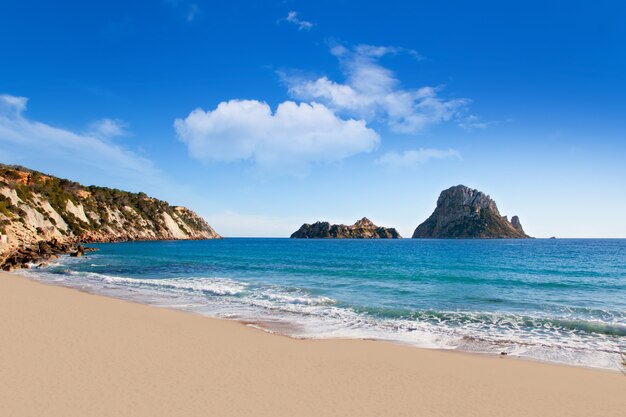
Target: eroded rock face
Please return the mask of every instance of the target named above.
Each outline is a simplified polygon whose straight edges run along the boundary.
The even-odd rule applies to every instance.
[[[46,258],[55,254],[71,252],[77,255],[82,252],[73,249],[79,242],[109,242],[133,240],[203,239],[220,238],[206,221],[187,208],[171,206],[166,202],[151,198],[142,193],[132,193],[101,187],[85,187],[74,182],[50,176],[25,168],[0,164],[0,266],[11,268],[20,267],[32,261]],[[47,246],[39,246],[43,241]]]
[[[326,222],[317,222],[313,224],[303,224],[300,229],[292,234],[290,238],[337,238],[344,239],[348,238],[353,239],[373,239],[388,238],[393,239],[401,237],[395,228],[387,228],[375,225],[368,219],[364,217],[353,225],[333,224]]]
[[[458,185],[445,190],[441,193],[437,202],[437,207],[429,218],[417,227],[412,237],[417,238],[529,238],[523,230],[518,217],[514,216],[510,223],[506,216],[501,216],[494,200],[482,192],[462,185]]]

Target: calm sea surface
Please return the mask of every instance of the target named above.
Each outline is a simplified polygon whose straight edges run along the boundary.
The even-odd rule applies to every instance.
[[[140,302],[192,311],[202,314],[250,321],[268,330],[300,337],[324,338],[333,337],[374,338],[411,344],[416,346],[509,354],[549,361],[615,369],[620,367],[621,353],[626,351],[626,240],[542,240],[310,240],[234,238],[208,241],[143,242],[92,245],[101,250],[81,258],[64,257],[50,267],[22,272],[37,279]]]

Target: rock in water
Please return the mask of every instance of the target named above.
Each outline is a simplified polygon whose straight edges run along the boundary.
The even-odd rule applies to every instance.
[[[514,216],[510,223],[506,216],[501,216],[495,202],[487,195],[482,192],[462,185],[458,185],[442,191],[437,202],[437,206],[431,216],[416,228],[412,238],[529,238],[523,230],[518,217]]]
[[[514,228],[522,233],[524,233],[524,231],[518,216],[513,216],[511,219],[511,223]]]
[[[387,228],[375,225],[368,219],[364,217],[351,226],[341,224],[339,225],[319,221],[313,224],[303,224],[300,229],[292,234],[290,238],[350,238],[357,239],[402,238],[395,228]]]

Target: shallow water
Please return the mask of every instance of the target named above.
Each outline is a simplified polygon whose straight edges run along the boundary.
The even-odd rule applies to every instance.
[[[298,337],[347,337],[384,339],[426,347],[509,354],[555,362],[613,369],[620,368],[620,352],[626,352],[626,240],[567,239],[545,240],[310,240],[242,238],[204,241],[139,242],[95,245],[101,250],[80,258],[64,257],[47,268],[24,271],[37,279],[131,300],[192,311],[202,314],[255,322],[268,329]]]

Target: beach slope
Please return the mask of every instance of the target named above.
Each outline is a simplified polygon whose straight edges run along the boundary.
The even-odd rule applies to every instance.
[[[626,376],[620,373],[548,364],[505,358],[428,350],[380,342],[353,340],[297,340],[269,334],[232,321],[211,319],[187,313],[152,307],[84,293],[71,289],[41,284],[16,275],[1,273],[0,278],[0,416],[273,416],[550,416],[623,416],[626,409]]]

